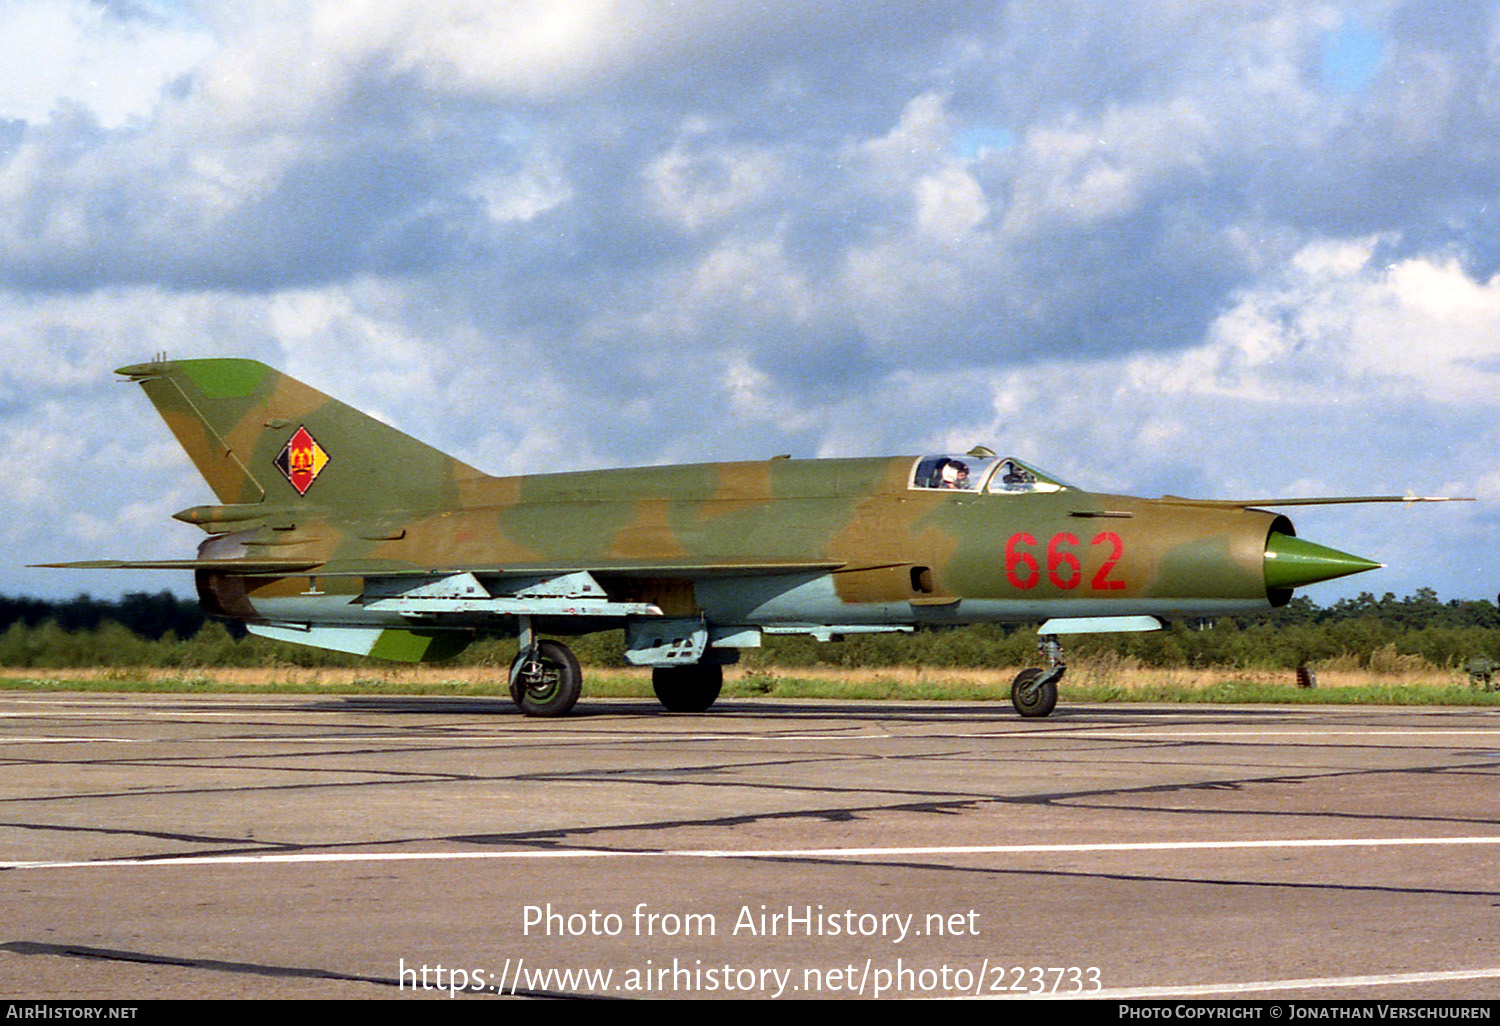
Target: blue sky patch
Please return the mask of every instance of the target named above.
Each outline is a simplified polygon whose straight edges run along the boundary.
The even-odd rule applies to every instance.
[[[964,159],[975,159],[985,151],[1001,151],[1014,146],[1017,140],[1016,134],[1008,129],[986,126],[974,126],[959,132],[954,141],[955,154]]]
[[[1351,23],[1324,37],[1321,48],[1320,81],[1325,90],[1336,95],[1351,95],[1360,93],[1367,89],[1377,74],[1384,54],[1384,43],[1380,35]]]

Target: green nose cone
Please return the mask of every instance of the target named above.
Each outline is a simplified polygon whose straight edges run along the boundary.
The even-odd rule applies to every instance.
[[[1375,562],[1278,532],[1272,532],[1267,539],[1264,562],[1264,576],[1267,589],[1290,589],[1378,568],[1384,565]]]

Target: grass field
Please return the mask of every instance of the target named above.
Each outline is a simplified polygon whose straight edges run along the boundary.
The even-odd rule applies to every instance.
[[[1075,660],[1061,686],[1063,702],[1356,703],[1430,705],[1500,705],[1500,694],[1471,687],[1463,671],[1393,667],[1383,670],[1314,665],[1316,688],[1298,688],[1291,672],[1142,667],[1127,659]],[[0,669],[0,690],[65,690],[139,692],[360,693],[505,696],[505,668],[372,664],[355,667],[184,668]],[[986,701],[1009,702],[1010,683],[1020,667],[959,670],[894,667],[861,669],[791,668],[726,668],[725,697]],[[652,698],[649,671],[627,668],[586,668],[584,698]]]

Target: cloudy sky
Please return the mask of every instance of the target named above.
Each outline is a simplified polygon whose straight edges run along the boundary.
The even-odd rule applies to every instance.
[[[1493,598],[1500,576],[1500,7],[1474,0],[1018,2],[474,0],[0,0],[0,242],[0,526],[6,551],[0,593],[54,596],[191,586],[183,577],[22,570],[35,560],[190,556],[202,534],[168,516],[211,497],[137,388],[113,381],[112,368],[152,357],[250,356],[268,362],[492,473],[520,473],[558,459],[586,467],[765,457],[875,455],[990,444],[1093,490],[1216,497],[1406,492],[1479,496],[1477,504],[1294,510],[1300,535],[1390,563],[1386,570],[1308,592],[1323,603],[1364,590]]]

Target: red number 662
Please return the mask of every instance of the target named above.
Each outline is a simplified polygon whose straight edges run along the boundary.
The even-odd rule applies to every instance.
[[[1050,539],[1045,550],[1047,576],[1051,584],[1060,590],[1071,590],[1079,586],[1083,579],[1082,561],[1077,549],[1081,544],[1079,538],[1070,532],[1060,532]],[[1005,547],[1005,568],[1008,581],[1017,589],[1028,590],[1038,585],[1041,579],[1042,567],[1034,550],[1039,544],[1035,536],[1025,531],[1010,535]],[[1126,587],[1125,581],[1111,577],[1111,572],[1123,555],[1123,541],[1115,532],[1100,532],[1089,544],[1094,547],[1106,546],[1109,550],[1103,562],[1090,580],[1090,589],[1098,591],[1120,590]]]

